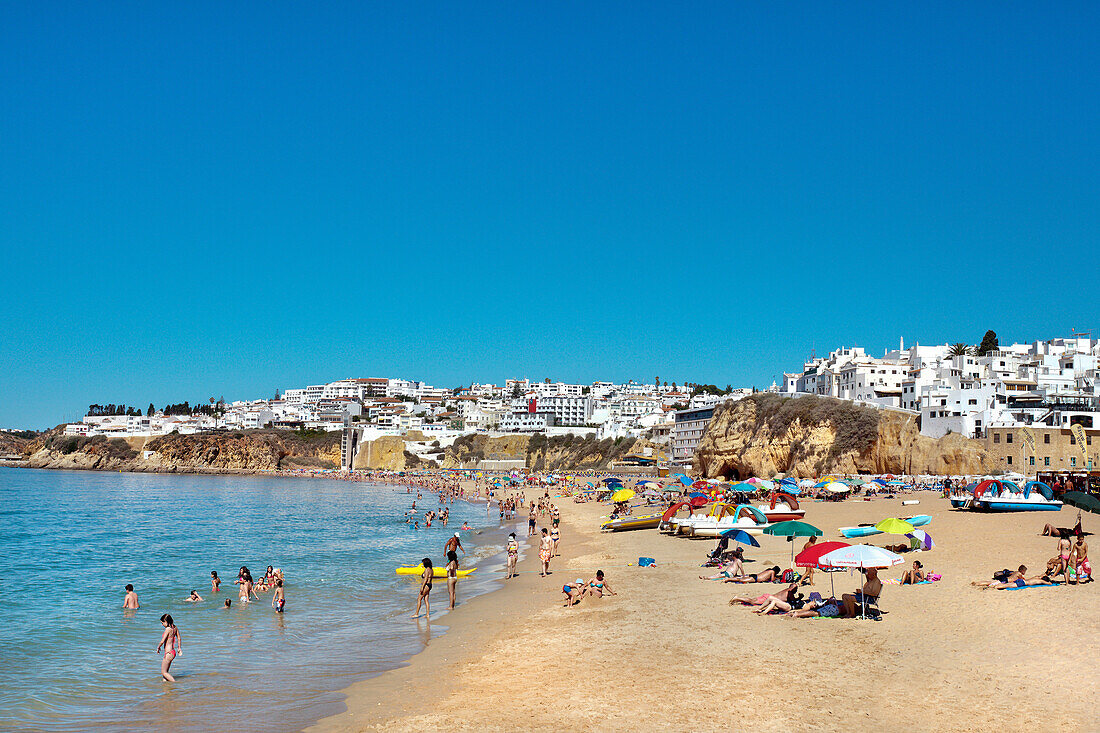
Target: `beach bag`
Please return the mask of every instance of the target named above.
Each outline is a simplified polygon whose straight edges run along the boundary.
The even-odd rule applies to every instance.
[[[646,557],[639,557],[638,562],[638,567],[647,567],[656,565],[656,560],[652,558]]]
[[[792,569],[789,569],[784,571],[781,577],[781,581],[785,583],[790,583],[797,582],[802,578],[801,574],[797,572]]]

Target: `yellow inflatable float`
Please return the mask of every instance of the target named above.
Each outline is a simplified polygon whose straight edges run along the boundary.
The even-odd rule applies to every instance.
[[[401,575],[405,575],[422,576],[424,569],[423,565],[399,567],[395,569],[396,574]],[[433,569],[433,578],[445,578],[447,575],[446,568],[435,566]],[[458,577],[464,577],[475,571],[477,567],[466,569],[460,569],[456,572]]]

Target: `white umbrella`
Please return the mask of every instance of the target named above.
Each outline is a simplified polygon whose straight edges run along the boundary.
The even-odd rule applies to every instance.
[[[850,491],[850,487],[842,482],[832,482],[823,487],[828,491],[832,493],[846,493]]]
[[[805,478],[798,482],[799,487],[804,488],[812,488],[816,483],[813,479]]]
[[[883,548],[871,545],[860,544],[837,549],[820,557],[818,561],[819,565],[828,567],[851,568],[886,568],[905,562],[902,557]],[[861,605],[865,617],[865,600]]]

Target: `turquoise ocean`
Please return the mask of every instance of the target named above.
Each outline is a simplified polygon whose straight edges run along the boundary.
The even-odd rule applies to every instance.
[[[438,582],[433,591],[433,623],[411,620],[418,580],[396,576],[394,568],[429,556],[441,562],[443,543],[467,521],[473,530],[460,532],[468,555],[459,557],[463,567],[480,566],[471,579],[459,582],[459,601],[495,588],[506,527],[480,503],[454,502],[448,527],[414,530],[402,517],[417,496],[398,486],[308,478],[196,476],[53,471],[0,468],[0,574],[4,587],[0,618],[0,730],[160,729],[181,731],[218,729],[295,730],[343,707],[340,691],[357,680],[397,666],[445,629],[446,585]],[[258,579],[269,565],[282,569],[286,578],[286,613],[274,613],[270,591],[248,605],[240,604],[234,581],[242,564]],[[159,679],[160,614],[173,615],[183,637],[183,653],[173,664],[176,685]],[[126,583],[134,584],[142,606],[135,612],[121,609]],[[426,493],[416,507],[440,509],[438,499]],[[210,570],[222,577],[221,593],[211,594]],[[185,602],[191,588],[205,598],[201,603]]]

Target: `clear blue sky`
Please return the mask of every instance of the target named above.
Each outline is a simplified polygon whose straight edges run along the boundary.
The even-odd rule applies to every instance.
[[[897,343],[978,342],[988,327],[1008,342],[1068,334],[1070,329],[1100,328],[1098,220],[1100,213],[1100,6],[1094,3],[931,3],[889,9],[878,3],[509,4],[437,3],[140,3],[9,3],[0,26],[0,426],[47,427],[79,416],[88,403],[236,399],[349,376],[403,376],[445,386],[510,377],[691,381],[764,386],[809,353],[857,343],[876,353]]]

